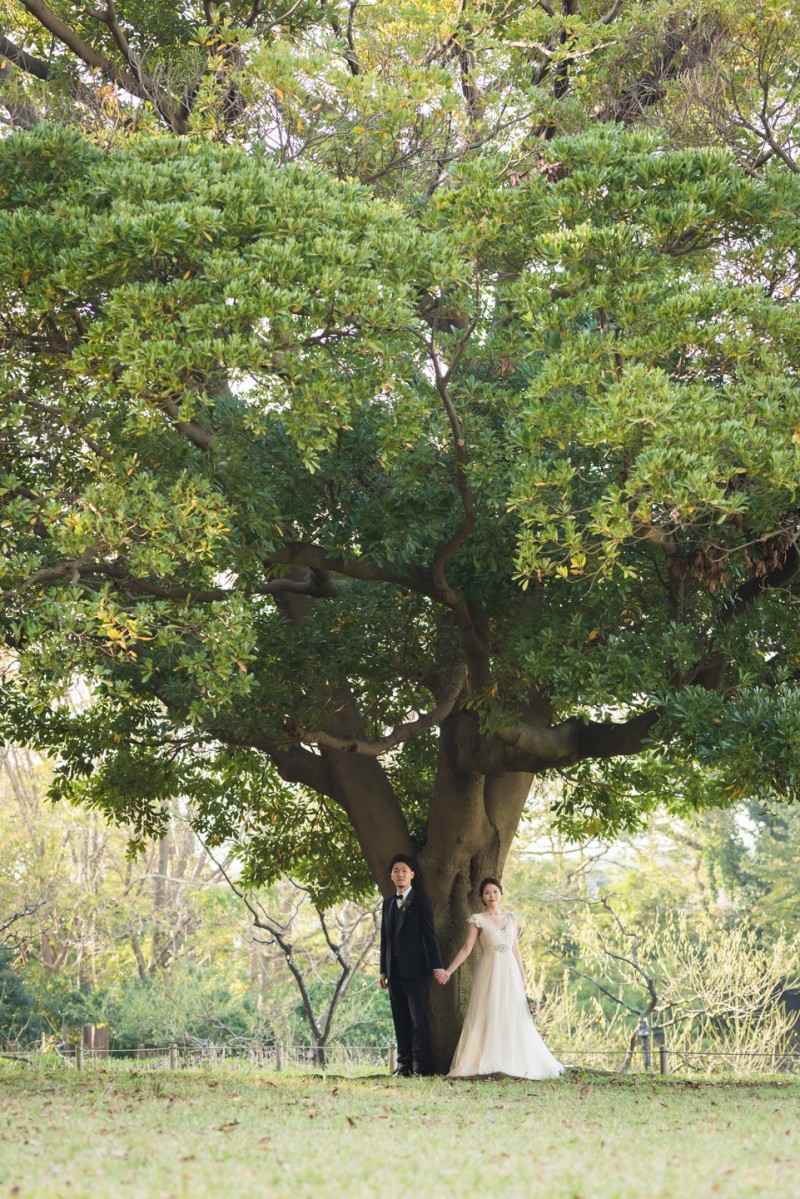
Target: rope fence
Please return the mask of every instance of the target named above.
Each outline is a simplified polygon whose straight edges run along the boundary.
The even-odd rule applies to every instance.
[[[39,1045],[26,1048],[13,1044],[0,1051],[1,1057],[42,1069],[93,1069],[102,1068],[127,1071],[198,1068],[220,1066],[236,1067],[250,1065],[276,1072],[318,1073],[328,1070],[391,1072],[396,1068],[396,1046],[373,1046],[333,1044],[318,1048],[289,1042],[175,1043],[124,1049],[56,1046],[53,1050],[42,1049]],[[703,1075],[720,1074],[751,1077],[763,1074],[800,1074],[800,1051],[770,1050],[697,1050],[685,1047],[658,1045],[651,1055],[630,1057],[629,1047],[554,1047],[553,1053],[568,1069],[637,1075]]]

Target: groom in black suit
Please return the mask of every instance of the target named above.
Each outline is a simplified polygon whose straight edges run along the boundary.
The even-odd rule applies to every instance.
[[[432,902],[412,887],[416,867],[412,858],[397,853],[390,864],[390,874],[396,893],[384,901],[381,929],[380,964],[380,986],[388,989],[397,1041],[397,1075],[404,1076],[433,1074],[427,1006],[431,974],[440,985],[447,982],[435,929]]]

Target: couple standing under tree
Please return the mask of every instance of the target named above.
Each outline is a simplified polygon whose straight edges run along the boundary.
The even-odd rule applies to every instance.
[[[481,882],[480,897],[485,911],[469,917],[465,941],[448,968],[443,969],[430,900],[414,889],[415,864],[411,858],[398,853],[392,860],[389,873],[397,893],[384,901],[381,929],[380,984],[388,989],[398,1048],[397,1075],[432,1075],[427,1003],[431,976],[443,986],[477,945],[482,953],[476,967],[467,1013],[448,1077],[469,1077],[499,1073],[530,1079],[549,1079],[560,1075],[564,1068],[549,1052],[535,1028],[529,1013],[514,916],[502,911],[502,885],[492,877]]]

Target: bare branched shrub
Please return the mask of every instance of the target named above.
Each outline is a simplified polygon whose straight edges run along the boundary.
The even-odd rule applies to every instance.
[[[754,930],[745,927],[717,928],[702,938],[684,914],[668,914],[642,930],[627,926],[616,914],[608,897],[582,905],[561,943],[547,946],[565,966],[563,979],[540,1007],[537,1020],[544,1037],[555,1047],[597,1050],[593,1058],[607,1057],[607,1065],[628,1070],[640,1044],[646,1066],[651,1064],[654,1047],[665,1045],[672,1052],[674,1068],[681,1064],[702,1069],[722,1068],[737,1074],[774,1071],[792,1064],[786,1055],[800,1050],[794,1016],[781,1001],[782,992],[797,986],[800,973],[800,936],[782,936],[765,948]],[[537,990],[535,978],[530,984],[535,995]]]

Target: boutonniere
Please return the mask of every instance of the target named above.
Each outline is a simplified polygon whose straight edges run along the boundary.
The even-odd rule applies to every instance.
[[[397,905],[400,912],[404,913],[409,910],[412,902],[411,898],[408,899],[402,898]]]

